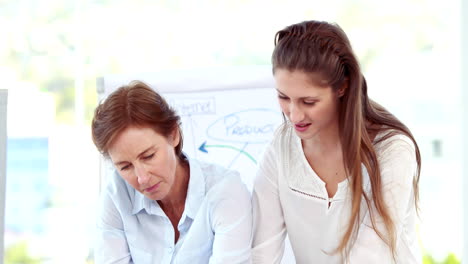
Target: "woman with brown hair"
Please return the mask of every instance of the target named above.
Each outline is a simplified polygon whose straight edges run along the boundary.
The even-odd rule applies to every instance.
[[[418,263],[422,262],[415,226],[417,219],[418,187],[421,161],[417,143],[408,128],[384,108],[368,97],[366,83],[347,37],[339,26],[325,22],[307,21],[286,27],[276,34],[272,63],[279,103],[286,121],[277,131],[260,164],[253,192],[254,224],[253,251],[253,263],[280,263],[283,254],[285,238],[288,234],[297,263]]]
[[[98,234],[95,252],[96,263],[152,263],[250,263],[252,218],[250,193],[240,179],[238,173],[212,164],[203,163],[187,157],[182,151],[182,136],[179,117],[159,94],[142,82],[135,81],[118,89],[96,108],[92,124],[92,136],[97,149],[105,156],[111,160],[115,167],[115,173],[109,177],[107,186],[103,189],[97,224]]]

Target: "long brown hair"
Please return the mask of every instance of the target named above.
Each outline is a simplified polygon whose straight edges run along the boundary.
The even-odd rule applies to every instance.
[[[181,160],[185,160],[182,150],[183,141],[182,132],[180,128],[180,118],[172,108],[168,104],[163,97],[143,82],[139,81],[133,81],[126,85],[122,86],[112,93],[96,108],[92,122],[92,139],[97,148],[103,155],[108,157],[108,150],[113,141],[122,131],[130,126],[144,126],[153,128],[158,133],[167,137],[177,128],[180,135],[180,142],[175,148],[175,153]]]
[[[337,250],[347,256],[359,229],[360,205],[363,197],[368,207],[373,228],[381,239],[388,245],[395,258],[396,237],[394,223],[384,202],[382,191],[382,180],[378,161],[371,136],[383,131],[389,131],[374,144],[376,144],[385,140],[396,134],[402,134],[407,136],[414,142],[417,165],[417,170],[413,182],[416,209],[418,207],[419,193],[418,186],[420,174],[421,160],[418,145],[409,129],[386,109],[369,98],[367,94],[367,84],[361,72],[360,66],[349,41],[345,33],[338,25],[320,21],[305,21],[285,28],[275,34],[275,47],[272,57],[273,74],[278,69],[283,69],[291,71],[300,71],[311,74],[317,74],[327,81],[328,85],[336,92],[342,87],[347,85],[344,95],[340,97],[339,120],[340,141],[342,146],[344,165],[347,176],[351,182],[352,202],[350,222]],[[363,177],[361,169],[361,163],[366,167],[370,179],[371,193],[370,197],[363,191]],[[372,207],[375,207],[376,211],[382,218],[386,228],[386,235],[376,227],[375,218]]]

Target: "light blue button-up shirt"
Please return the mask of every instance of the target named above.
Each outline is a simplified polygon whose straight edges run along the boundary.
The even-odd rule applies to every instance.
[[[251,263],[252,210],[250,194],[237,173],[213,164],[203,163],[189,158],[190,176],[185,207],[184,211],[178,225],[180,236],[178,242],[174,243],[174,230],[170,221],[157,202],[149,199],[125,182],[116,171],[110,178],[108,184],[101,195],[100,209],[98,213],[97,230],[98,234],[95,250],[95,256],[96,264],[120,263],[151,264],[188,263],[192,264],[203,263]]]

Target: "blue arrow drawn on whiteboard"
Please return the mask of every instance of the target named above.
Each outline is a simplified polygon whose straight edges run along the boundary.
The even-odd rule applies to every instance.
[[[245,155],[256,164],[258,164],[257,163],[254,157],[245,151],[241,149],[232,146],[226,145],[208,145],[207,146],[206,141],[202,143],[198,149],[203,152],[208,153],[208,150],[205,148],[222,148],[231,149],[239,152]]]

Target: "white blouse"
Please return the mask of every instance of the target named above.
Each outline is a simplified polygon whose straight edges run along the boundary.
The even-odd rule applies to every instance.
[[[351,193],[346,180],[338,184],[338,189],[334,197],[329,199],[325,184],[312,169],[307,161],[303,151],[300,138],[296,135],[291,126],[283,125],[277,131],[273,140],[265,152],[256,177],[253,193],[253,204],[254,230],[252,258],[254,263],[280,263],[283,255],[285,236],[289,236],[294,255],[297,263],[345,263],[346,261],[336,250],[348,226],[351,208]],[[415,146],[410,139],[403,135],[396,135],[374,145],[381,170],[383,197],[396,228],[396,255],[394,260],[389,248],[372,228],[368,207],[362,198],[359,231],[355,241],[346,263],[422,263],[422,256],[420,252],[415,226],[417,217],[414,201],[413,179],[416,172]],[[364,191],[370,195],[369,177],[363,165]],[[381,218],[375,213],[377,226],[384,235],[386,230]],[[381,132],[375,140],[382,137]]]

